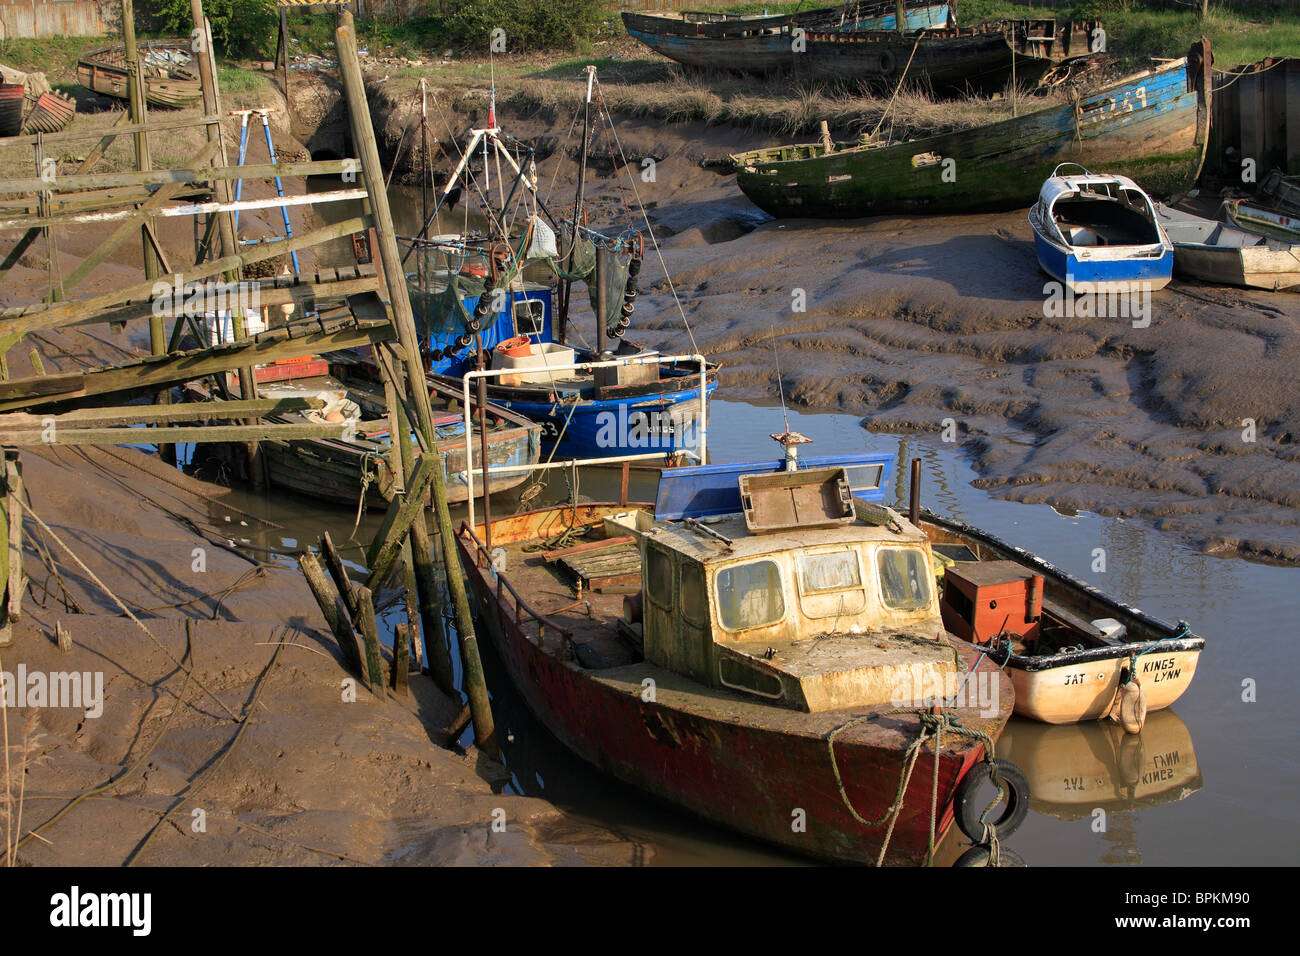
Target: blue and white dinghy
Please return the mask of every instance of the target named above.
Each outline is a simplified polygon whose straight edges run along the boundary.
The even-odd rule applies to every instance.
[[[1041,188],[1039,199],[1029,212],[1029,221],[1034,232],[1037,256],[1041,268],[1075,294],[1145,293],[1163,288],[1172,278],[1175,248],[1159,222],[1152,199],[1132,180],[1121,175],[1095,174],[1076,164],[1068,163],[1057,167]],[[1062,173],[1066,166],[1075,166],[1083,172],[1071,175]]]

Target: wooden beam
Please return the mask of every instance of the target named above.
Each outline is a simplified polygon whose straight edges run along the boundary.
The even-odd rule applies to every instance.
[[[196,442],[213,443],[271,440],[338,439],[345,437],[348,427],[347,423],[292,423],[278,424],[183,426],[167,426],[156,428],[67,428],[51,433],[44,429],[18,431],[0,428],[0,443],[9,446],[77,445],[124,445]]]
[[[56,188],[55,196],[80,190],[159,185],[174,183],[212,183],[218,180],[246,180],[312,176],[317,175],[336,175],[360,170],[360,161],[355,159],[340,159],[277,164],[263,164],[240,166],[215,166],[196,171],[194,162],[186,168],[59,176],[53,184],[39,178],[0,180],[0,193],[27,193]]]
[[[325,283],[296,283],[290,286],[263,286],[257,293],[259,306],[295,304],[314,299],[318,301],[351,296],[359,293],[372,292],[379,287],[380,280],[376,277],[356,279]],[[154,305],[153,301],[143,301],[68,323],[66,327],[80,327],[107,324],[119,324],[153,314]],[[168,317],[175,317],[175,309],[162,309],[161,314]],[[362,319],[373,318],[367,315],[357,317]]]
[[[348,189],[291,196],[241,200],[228,202],[214,201],[183,204],[159,209],[150,215],[173,218],[206,214],[296,206],[312,206],[365,198],[367,194],[364,189]],[[120,209],[85,212],[66,212],[43,216],[23,216],[0,219],[0,231],[33,227],[47,228],[52,226],[124,221],[145,218],[146,214],[136,209]]]
[[[234,369],[309,354],[360,347],[390,340],[396,335],[391,325],[380,323],[371,325],[348,325],[326,332],[317,331],[291,338],[266,332],[257,339],[226,346],[148,358],[125,366],[0,381],[0,412],[120,392],[137,392],[177,384]]]
[[[37,415],[19,412],[0,414],[0,431],[19,431],[41,429],[52,425],[56,429],[162,424],[257,417],[295,412],[324,407],[324,401],[318,398],[296,397],[275,399],[198,402],[169,406],[136,405],[79,409],[59,414]]]
[[[369,575],[366,584],[373,590],[378,588],[391,570],[402,550],[403,543],[413,523],[423,517],[426,497],[436,472],[442,469],[441,457],[435,452],[420,457],[409,479],[404,495],[393,499],[375,536],[368,554]]]
[[[83,129],[52,134],[32,135],[5,138],[4,146],[33,146],[39,143],[46,147],[60,145],[102,137],[115,139],[119,136],[144,132],[156,132],[193,127],[218,123],[217,118],[198,116],[186,116],[169,119],[151,120],[144,123],[119,123],[111,127],[109,133],[102,129]]]

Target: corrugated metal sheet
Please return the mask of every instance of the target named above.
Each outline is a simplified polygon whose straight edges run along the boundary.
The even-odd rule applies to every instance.
[[[1281,168],[1289,175],[1300,175],[1300,58],[1271,58],[1219,75],[1214,93],[1211,144],[1206,166],[1227,179],[1234,179],[1241,175],[1243,160],[1254,159],[1255,180],[1260,181],[1272,168]]]
[[[0,0],[0,39],[39,38],[58,36],[101,36],[111,32],[111,20],[116,10],[111,10],[108,3],[97,0]]]

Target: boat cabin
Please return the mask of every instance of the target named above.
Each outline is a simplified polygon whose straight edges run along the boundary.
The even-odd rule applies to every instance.
[[[843,467],[739,477],[743,511],[658,521],[637,529],[643,574],[641,611],[644,652],[648,660],[706,685],[727,689],[813,713],[863,705],[888,705],[949,684],[956,673],[956,653],[947,641],[940,613],[929,542],[924,534],[888,510],[854,499]]]

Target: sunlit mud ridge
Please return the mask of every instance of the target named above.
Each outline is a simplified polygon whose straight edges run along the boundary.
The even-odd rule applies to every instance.
[[[1050,307],[1023,210],[989,215],[849,221],[769,221],[745,199],[715,160],[764,134],[699,124],[673,126],[626,120],[618,129],[629,166],[654,157],[654,180],[638,183],[699,349],[723,363],[722,382],[732,398],[776,398],[776,346],[787,399],[799,405],[862,415],[864,427],[885,431],[933,433],[960,445],[981,475],[978,484],[1010,499],[1146,520],[1210,552],[1300,563],[1300,373],[1295,364],[1300,298],[1293,294],[1238,292],[1178,281],[1153,295],[1148,325],[1130,316],[1100,317]],[[653,252],[648,257],[637,322],[646,345],[677,350],[691,346]],[[522,135],[564,135],[569,118],[537,116],[516,118]],[[543,182],[571,183],[574,166],[562,145],[542,168]],[[616,206],[623,198],[599,178],[587,184],[598,200]]]

